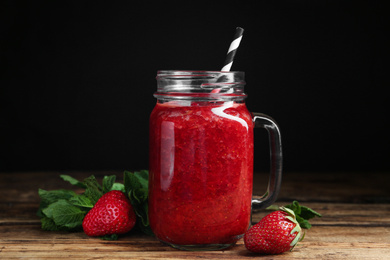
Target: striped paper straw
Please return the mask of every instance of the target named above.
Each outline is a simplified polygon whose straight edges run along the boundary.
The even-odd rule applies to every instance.
[[[228,50],[226,59],[223,68],[222,67],[221,71],[230,71],[234,58],[238,48],[241,41],[244,30],[243,28],[237,26],[233,41],[232,42]]]

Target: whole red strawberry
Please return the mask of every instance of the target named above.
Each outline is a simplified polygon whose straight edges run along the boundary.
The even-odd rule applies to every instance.
[[[290,209],[281,206],[280,210],[273,212],[262,218],[260,222],[253,226],[245,233],[244,240],[246,248],[253,252],[265,254],[279,254],[293,249],[299,240],[300,241],[302,235],[302,231],[300,226],[296,219],[294,212]]]
[[[92,209],[88,212],[83,221],[82,225],[85,233],[89,236],[100,236],[116,234],[123,234],[129,232],[134,227],[136,220],[136,216],[129,200],[122,191],[113,190],[103,195],[96,203]]]

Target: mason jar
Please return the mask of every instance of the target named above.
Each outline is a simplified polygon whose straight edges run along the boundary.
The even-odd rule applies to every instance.
[[[245,81],[244,72],[198,71],[190,71],[164,70],[157,73],[157,91],[153,94],[157,101],[150,117],[149,196],[149,217],[150,225],[156,237],[163,242],[177,248],[187,250],[215,250],[227,248],[235,244],[250,226],[252,209],[263,209],[274,202],[280,189],[282,166],[281,138],[279,128],[273,119],[266,115],[258,113],[249,113],[245,103],[246,95],[244,91]],[[268,190],[260,199],[253,199],[254,131],[257,126],[268,130],[270,142],[271,162]]]

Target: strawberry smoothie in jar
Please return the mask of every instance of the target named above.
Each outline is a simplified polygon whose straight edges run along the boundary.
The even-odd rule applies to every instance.
[[[280,136],[279,128],[271,118],[263,114],[249,112],[244,102],[246,95],[244,91],[244,72],[192,71],[159,71],[157,77],[158,89],[154,96],[158,99],[150,118],[149,199],[149,217],[151,228],[158,239],[176,248],[187,250],[210,250],[223,249],[234,245],[243,235],[250,225],[252,209],[261,209],[271,204],[276,198],[280,187],[282,160]],[[270,137],[271,163],[271,173],[267,193],[259,200],[252,200],[253,174],[253,157],[254,149],[253,130],[256,126],[267,129]]]

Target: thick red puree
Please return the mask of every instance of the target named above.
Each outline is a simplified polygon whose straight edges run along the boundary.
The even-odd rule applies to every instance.
[[[151,115],[150,122],[150,158],[149,215],[151,228],[159,239],[172,244],[181,245],[220,244],[232,244],[248,229],[250,222],[253,173],[253,125],[251,117],[244,103],[226,102],[218,105],[205,102],[193,103],[188,104],[173,101],[162,104],[158,102]]]

